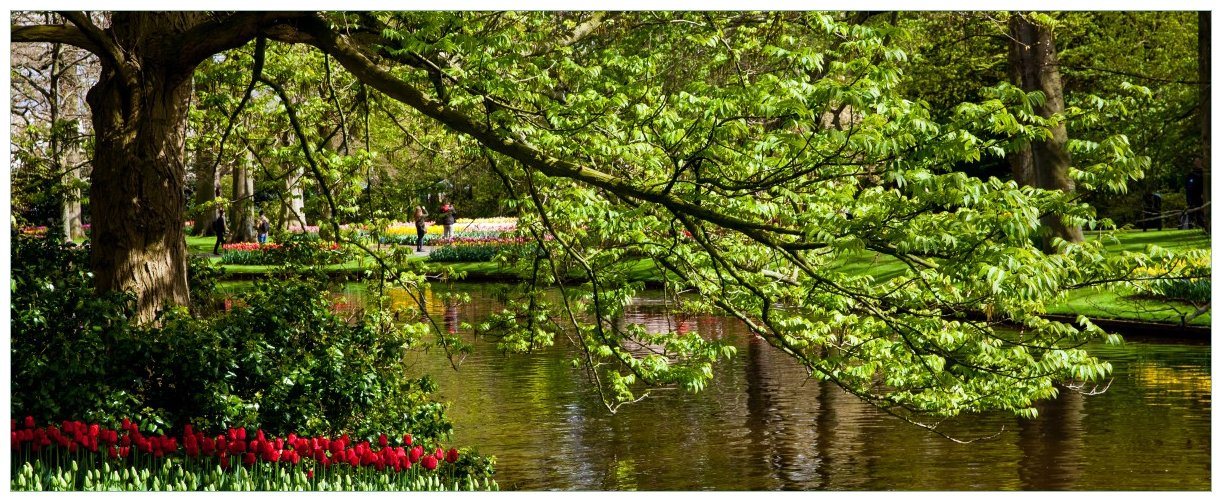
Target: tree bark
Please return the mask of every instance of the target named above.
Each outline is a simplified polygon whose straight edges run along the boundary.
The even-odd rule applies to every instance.
[[[230,242],[253,242],[256,238],[254,223],[253,178],[250,174],[250,169],[248,163],[239,158],[238,163],[232,171],[232,201],[229,220],[232,233]]]
[[[115,62],[104,61],[102,75],[88,94],[96,140],[92,182],[90,188],[92,227],[92,268],[99,291],[127,291],[137,295],[136,319],[141,322],[151,321],[163,306],[189,304],[186,264],[187,253],[183,229],[185,201],[183,152],[191,87],[189,83],[193,67],[178,66],[174,46],[178,35],[202,17],[199,13],[173,12],[126,12],[113,14],[110,32],[125,59]]]
[[[1040,91],[1045,95],[1044,102],[1034,110],[1042,117],[1047,118],[1064,111],[1063,92],[1052,28],[1035,23],[1020,13],[1011,14],[1009,22],[1011,40],[1009,54],[1010,77],[1025,92]],[[1050,190],[1073,192],[1076,186],[1068,174],[1070,159],[1066,144],[1068,135],[1062,122],[1051,129],[1051,138],[1041,141],[1034,141],[1009,158],[1015,180],[1022,184]],[[1080,227],[1067,224],[1060,214],[1046,215],[1041,221],[1051,237],[1055,236],[1071,242],[1080,242],[1084,239]]]
[[[192,234],[196,236],[212,236],[213,232],[211,222],[216,219],[217,211],[214,206],[204,206],[212,201],[220,187],[219,169],[216,168],[214,154],[210,146],[200,147],[192,159],[192,169],[195,179],[195,186],[192,204],[195,209],[191,215],[195,223]]]
[[[293,227],[298,227],[303,229],[308,224],[304,211],[304,193],[302,185],[304,174],[304,169],[300,167],[296,167],[290,175],[286,177],[285,183],[289,196],[289,204],[284,209],[282,220],[282,230],[286,231]]]
[[[1203,173],[1203,215],[1205,232],[1210,232],[1211,169],[1210,165],[1211,155],[1210,107],[1211,49],[1211,13],[1207,11],[1198,11],[1198,60],[1199,104],[1198,111],[1200,117],[1202,148],[1201,166]]]

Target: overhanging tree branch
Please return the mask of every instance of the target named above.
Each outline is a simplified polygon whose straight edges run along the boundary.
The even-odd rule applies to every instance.
[[[96,54],[102,54],[104,49],[86,36],[83,31],[73,26],[63,25],[30,25],[26,26],[11,26],[11,39],[13,43],[36,42],[61,43],[74,46]]]

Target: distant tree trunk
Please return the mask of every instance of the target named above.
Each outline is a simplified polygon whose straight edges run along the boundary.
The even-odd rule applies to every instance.
[[[1011,40],[1009,54],[1010,75],[1016,85],[1025,91],[1042,91],[1045,97],[1044,103],[1035,110],[1040,116],[1047,118],[1064,110],[1063,94],[1052,28],[1034,23],[1024,15],[1016,13],[1010,16],[1009,25]],[[1052,128],[1049,140],[1032,142],[1009,158],[1015,180],[1022,184],[1046,189],[1073,192],[1076,187],[1068,175],[1070,160],[1067,148],[1067,132],[1063,123]],[[1066,224],[1060,215],[1049,215],[1041,220],[1050,237],[1055,236],[1071,242],[1080,242],[1084,239],[1080,227]]]
[[[81,167],[73,167],[81,164],[83,156],[78,145],[66,152],[65,159],[68,165],[65,174],[65,183],[68,187],[65,192],[62,208],[62,214],[63,224],[67,239],[72,240],[80,239],[85,236],[82,221],[81,189],[77,186],[81,181]]]
[[[191,169],[194,173],[195,179],[195,186],[192,204],[194,210],[191,215],[195,223],[192,234],[196,236],[210,236],[214,234],[211,223],[217,217],[217,208],[205,205],[214,199],[215,195],[220,188],[220,176],[215,161],[215,155],[210,146],[202,147],[193,156]]]
[[[1204,205],[1203,214],[1206,232],[1210,232],[1211,210],[1209,205],[1211,198],[1211,181],[1210,112],[1210,90],[1211,68],[1210,62],[1211,24],[1209,11],[1198,11],[1198,59],[1199,105],[1198,109],[1201,125],[1202,152],[1201,165],[1203,172],[1203,201]]]
[[[232,203],[230,207],[230,227],[232,234],[230,242],[253,242],[256,238],[254,226],[253,178],[250,174],[249,164],[240,158],[238,163],[232,171]]]
[[[283,231],[295,226],[303,228],[308,224],[304,211],[304,192],[301,185],[304,174],[304,169],[298,166],[291,175],[286,177],[286,185],[289,195],[289,204],[285,207],[285,211],[282,219]]]

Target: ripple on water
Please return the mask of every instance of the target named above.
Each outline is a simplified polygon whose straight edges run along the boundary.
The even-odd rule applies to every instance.
[[[716,335],[739,349],[733,360],[720,362],[705,392],[657,391],[648,399],[610,415],[580,369],[572,369],[565,339],[532,355],[501,354],[489,340],[473,340],[475,350],[455,373],[436,351],[409,361],[413,371],[428,372],[438,381],[442,398],[454,404],[449,413],[455,424],[455,442],[498,457],[498,481],[504,489],[651,490],[717,489],[950,490],[1074,489],[1079,490],[1209,490],[1211,387],[1209,347],[1132,341],[1124,345],[1091,347],[1097,355],[1114,363],[1113,383],[1105,394],[1088,397],[1067,393],[1062,399],[1041,405],[1037,420],[1021,420],[1003,413],[966,417],[944,424],[946,431],[967,437],[998,436],[968,445],[954,443],[880,413],[828,383],[810,379],[800,365],[744,331],[736,321],[708,315],[680,320],[666,316],[659,298],[646,296],[629,309],[625,321],[645,325],[650,331],[681,329]],[[472,304],[457,307],[459,321],[471,323],[498,305],[475,288]],[[445,313],[440,305],[429,308]]]

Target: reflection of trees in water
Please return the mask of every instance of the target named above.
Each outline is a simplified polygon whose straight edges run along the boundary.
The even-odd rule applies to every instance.
[[[821,399],[826,390],[812,380],[800,385],[803,370],[758,336],[746,335],[745,373],[747,400],[746,426],[752,455],[764,457],[758,466],[762,471],[755,475],[771,477],[780,483],[772,489],[806,489],[816,482],[819,466],[827,459],[818,448],[824,441],[823,433],[808,419],[822,411]]]
[[[1084,404],[1082,395],[1072,391],[1064,390],[1058,399],[1037,402],[1038,417],[1032,420],[1019,419],[1019,430],[1017,442],[1022,454],[1019,461],[1018,472],[1022,490],[1033,490],[1072,489],[1082,476],[1083,464],[1083,440],[1082,421]]]
[[[1015,420],[1010,416],[965,417],[956,437],[977,437],[991,433],[1004,421],[1008,430],[999,438],[969,445],[954,444],[884,416],[831,383],[807,379],[801,367],[732,320],[710,315],[670,316],[663,307],[633,305],[623,322],[641,324],[650,332],[695,332],[706,338],[724,340],[740,348],[734,360],[720,362],[710,386],[698,395],[670,390],[609,416],[588,384],[585,373],[568,365],[576,349],[557,336],[557,345],[530,355],[503,355],[490,340],[482,339],[457,374],[433,354],[418,358],[441,383],[443,400],[452,401],[457,443],[478,445],[483,452],[499,456],[498,478],[506,488],[627,489],[1023,489],[1175,487],[1173,475],[1186,476],[1180,487],[1201,487],[1199,479],[1209,479],[1209,356],[1173,354],[1155,357],[1158,347],[1142,349],[1140,361],[1118,366],[1117,381],[1108,394],[1088,399],[1070,392],[1041,406],[1038,420]],[[446,305],[443,287],[428,295],[428,310],[443,329],[461,329],[462,322],[476,323],[502,306],[491,294],[471,290],[472,304]],[[1153,413],[1144,408],[1154,403],[1167,404],[1170,411]],[[412,308],[408,296],[399,292],[395,302]],[[1115,357],[1133,357],[1134,350],[1126,348]]]

